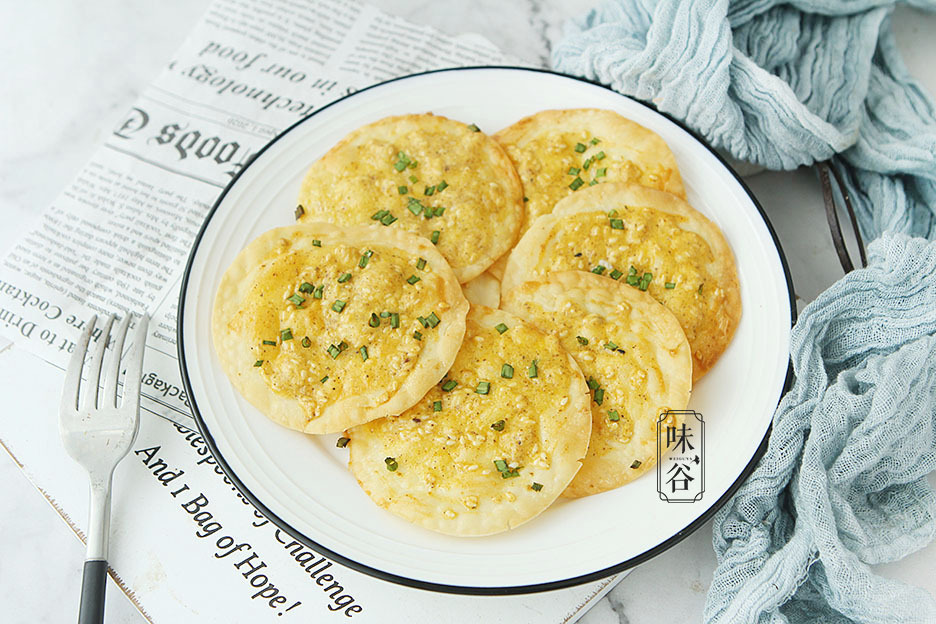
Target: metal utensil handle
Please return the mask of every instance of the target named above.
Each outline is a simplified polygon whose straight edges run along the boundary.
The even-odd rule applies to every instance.
[[[843,270],[847,273],[854,269],[854,265],[846,247],[836,207],[834,194],[830,177],[830,171],[835,181],[840,193],[856,238],[862,268],[868,265],[863,241],[849,194],[839,173],[827,160],[816,164],[822,188],[826,214],[834,246]]]
[[[112,471],[104,477],[91,477],[89,508],[89,525],[87,539],[87,552],[83,572],[78,624],[102,624],[104,620],[105,592],[106,586],[111,498]]]

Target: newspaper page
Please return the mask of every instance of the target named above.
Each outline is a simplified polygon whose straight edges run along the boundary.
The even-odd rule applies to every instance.
[[[0,377],[21,391],[8,396],[8,414],[43,413],[46,418],[4,418],[0,442],[80,538],[86,529],[86,477],[61,449],[54,416],[59,393],[63,370],[83,327],[94,312],[146,312],[152,315],[143,376],[143,410],[165,418],[142,418],[140,436],[116,473],[110,561],[112,576],[148,620],[162,622],[307,621],[421,622],[573,622],[621,576],[546,594],[481,598],[425,592],[387,583],[345,567],[302,546],[261,515],[225,477],[194,426],[180,378],[176,352],[176,314],[181,275],[194,238],[210,206],[231,178],[275,135],[340,96],[393,76],[447,66],[512,63],[479,36],[450,37],[349,0],[215,0],[165,70],[134,104],[66,190],[0,262],[0,334],[18,347],[0,356]]]

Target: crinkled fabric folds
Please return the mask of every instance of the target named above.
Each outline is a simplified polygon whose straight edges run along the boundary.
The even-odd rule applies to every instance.
[[[796,381],[775,412],[769,447],[752,475],[714,519],[714,543],[718,561],[704,616],[710,623],[936,623],[936,602],[926,591],[872,574],[869,565],[896,560],[928,544],[936,534],[936,497],[925,476],[936,468],[936,241],[936,134],[936,116],[932,102],[905,70],[890,29],[891,0],[613,0],[570,23],[552,58],[556,70],[599,81],[685,121],[714,145],[741,159],[773,169],[789,169],[828,159],[841,174],[855,206],[862,235],[870,241],[868,267],[848,274],[803,310],[792,333],[791,356]],[[909,2],[920,9],[936,10],[936,0]]]

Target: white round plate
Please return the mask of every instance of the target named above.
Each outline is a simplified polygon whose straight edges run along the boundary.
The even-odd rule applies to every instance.
[[[541,70],[490,67],[446,70],[405,77],[368,88],[330,104],[278,136],[233,180],[211,211],[195,243],[184,277],[179,307],[179,352],[183,376],[198,425],[220,465],[248,499],[297,540],[349,567],[388,580],[422,588],[460,593],[497,594],[543,591],[596,580],[640,563],[678,542],[709,518],[750,472],[762,452],[774,410],[787,383],[789,336],[792,319],[792,289],[782,252],[764,214],[742,182],[713,151],[678,124],[646,106],[599,85]],[[292,222],[299,186],[307,167],[350,131],[388,115],[431,112],[475,124],[490,134],[536,111],[580,107],[610,108],[660,134],[675,154],[691,204],[719,226],[736,254],[744,313],[734,339],[718,363],[694,388],[690,408],[705,415],[705,493],[698,503],[674,504],[660,500],[653,471],[624,488],[573,501],[560,500],[534,520],[511,531],[486,538],[459,538],[437,534],[408,523],[379,508],[364,494],[347,468],[347,450],[335,448],[336,436],[307,436],[276,425],[238,396],[222,371],[212,346],[210,320],[216,286],[238,252],[263,231]]]

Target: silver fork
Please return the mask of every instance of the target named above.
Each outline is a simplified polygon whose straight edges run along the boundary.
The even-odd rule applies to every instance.
[[[121,355],[132,315],[128,314],[120,323],[115,334],[111,360],[105,376],[103,392],[99,392],[105,350],[110,339],[114,316],[108,316],[97,342],[86,380],[82,384],[81,375],[92,332],[98,320],[95,315],[84,330],[76,346],[67,371],[60,410],[59,428],[67,453],[88,472],[90,480],[90,497],[86,560],[84,565],[78,623],[95,624],[103,622],[106,579],[112,478],[115,467],[128,452],[138,432],[141,375],[148,316],[139,317],[132,339],[133,349],[123,361],[126,367],[122,402],[118,402],[117,389],[122,360]]]

